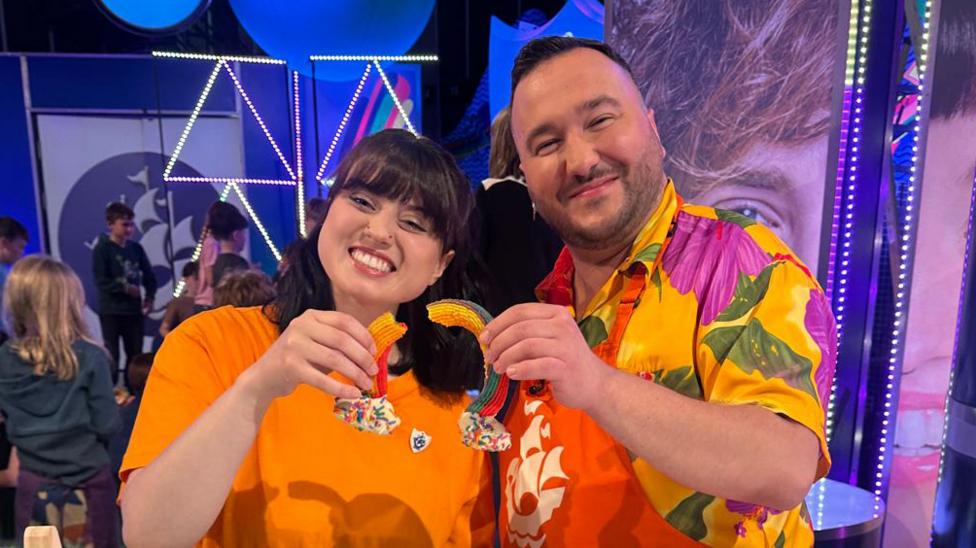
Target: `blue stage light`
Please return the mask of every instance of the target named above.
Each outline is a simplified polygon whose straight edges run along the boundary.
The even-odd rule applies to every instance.
[[[195,21],[206,9],[210,5],[210,0],[168,0],[164,2],[154,2],[143,0],[99,0],[97,3],[107,15],[117,23],[129,30],[150,34],[156,34],[176,32]]]
[[[311,74],[309,55],[342,54],[399,55],[408,51],[423,31],[433,10],[435,0],[329,0],[277,0],[271,10],[266,0],[231,0],[230,4],[241,24],[258,45],[271,57],[287,60],[291,67],[307,75]],[[324,80],[345,81],[357,79],[364,69],[361,63],[316,63],[316,77]]]

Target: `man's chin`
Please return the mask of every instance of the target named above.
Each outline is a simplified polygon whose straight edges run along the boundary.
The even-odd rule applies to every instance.
[[[622,236],[622,227],[617,226],[618,223],[608,221],[602,224],[581,226],[575,224],[560,233],[561,238],[570,246],[582,249],[603,249],[612,244]]]

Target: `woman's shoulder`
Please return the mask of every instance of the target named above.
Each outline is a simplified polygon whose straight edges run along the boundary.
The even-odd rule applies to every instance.
[[[225,326],[230,325],[247,325],[257,327],[274,328],[274,324],[268,319],[263,306],[237,307],[227,305],[200,312],[187,320],[188,325],[192,325],[201,328],[211,327],[215,325]]]
[[[268,346],[277,336],[277,327],[266,315],[262,306],[243,307],[224,306],[195,314],[181,323],[172,333],[180,337],[187,337],[208,346],[232,344],[239,347],[254,346]]]
[[[260,307],[238,308],[228,306],[198,313],[181,323],[165,337],[154,359],[153,370],[172,378],[180,378],[193,383],[207,383],[224,388],[230,386],[236,377],[265,353],[277,336],[276,327],[263,314]]]

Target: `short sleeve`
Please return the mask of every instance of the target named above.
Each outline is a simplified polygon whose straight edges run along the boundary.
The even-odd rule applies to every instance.
[[[696,358],[706,401],[733,404],[756,404],[807,427],[816,435],[820,443],[817,478],[825,476],[831,465],[825,435],[825,410],[836,361],[836,331],[830,307],[823,292],[802,266],[787,257],[779,257],[754,277],[741,276],[730,305],[719,314],[713,322],[701,328],[697,339]]]
[[[234,381],[229,376],[218,371],[214,359],[193,322],[187,322],[169,334],[156,355],[142,399],[128,448],[122,462],[120,477],[124,483],[130,472],[148,465],[202,414],[226,389]]]

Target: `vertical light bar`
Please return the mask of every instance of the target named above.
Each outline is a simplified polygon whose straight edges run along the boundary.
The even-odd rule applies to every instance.
[[[164,170],[163,175],[164,180],[169,177],[175,165],[189,135],[207,99],[221,68],[223,61],[217,61],[214,68],[209,76],[203,91],[198,100],[172,154]]]
[[[197,261],[202,251],[203,244],[209,232],[206,222],[204,228],[198,241],[191,257],[191,261]],[[178,283],[174,291],[173,296],[176,298],[180,297],[185,287],[185,279],[181,278]],[[232,186],[228,184],[226,184],[219,197],[219,201],[224,202],[226,201]]]
[[[280,262],[282,258],[277,248],[274,244],[262,223],[252,208],[243,192],[236,183],[231,183],[230,185],[236,193],[244,206],[249,216],[255,224],[276,260]]]
[[[324,176],[329,163],[340,139],[344,132],[347,123],[359,99],[372,68],[372,63],[367,63],[364,71],[359,81],[353,96],[348,105],[339,124],[336,132],[333,137],[322,163],[320,166],[316,175],[316,180],[324,184],[325,183]]]
[[[895,435],[889,428],[892,415],[897,411],[892,405],[894,394],[895,377],[902,349],[904,328],[907,324],[907,309],[909,293],[909,283],[908,279],[911,268],[911,236],[915,222],[915,188],[917,175],[916,168],[918,157],[918,144],[923,112],[922,106],[929,35],[929,16],[932,0],[927,0],[922,15],[923,32],[916,50],[916,63],[919,75],[918,94],[914,127],[912,156],[904,217],[898,220],[899,226],[897,246],[899,259],[897,277],[894,281],[895,289],[895,316],[891,336],[891,346],[886,373],[883,380],[885,384],[883,405],[881,433],[875,473],[874,490],[875,495],[880,498],[884,490],[884,480],[888,467],[888,450],[891,445],[889,438]]]
[[[949,379],[948,389],[946,393],[944,414],[945,418],[940,448],[940,459],[936,486],[941,484],[944,467],[946,442],[949,423],[949,405],[953,388],[955,368],[958,357],[958,349],[960,337],[960,328],[964,306],[966,287],[965,279],[969,270],[971,257],[969,251],[972,246],[972,242],[976,235],[974,231],[974,225],[976,213],[976,173],[974,173],[973,186],[971,192],[970,208],[969,213],[965,253],[963,265],[963,282],[960,288],[958,311],[956,316],[957,320]],[[933,512],[932,534],[934,535],[934,522],[935,516]]]
[[[395,106],[404,120],[408,130],[415,135],[419,135],[409,118],[398,98],[395,91],[382,68],[378,60],[373,59],[373,63],[383,81],[384,85],[389,93]]]
[[[299,232],[302,237],[306,237],[306,227],[305,208],[303,162],[301,131],[300,103],[299,88],[299,75],[298,71],[292,71],[292,82],[295,134],[296,167],[297,175],[296,181],[297,187],[297,192]]]
[[[837,333],[838,356],[843,335],[853,229],[854,205],[860,149],[860,137],[862,128],[864,77],[867,58],[872,0],[866,0],[862,14],[858,0],[852,0],[849,26],[844,86],[844,98],[838,156],[838,164],[835,186],[830,257],[828,262],[827,295],[834,308]],[[836,377],[832,379],[827,405],[825,431],[828,444],[832,438],[834,422]],[[839,271],[837,263],[838,247],[840,251]],[[848,164],[848,152],[850,152],[850,163]],[[840,293],[835,300],[834,293]]]
[[[263,132],[271,145],[282,164],[285,168],[292,180],[296,180],[296,175],[273,138],[270,132],[234,72],[226,61],[220,61],[230,76],[236,88],[248,107]]]

